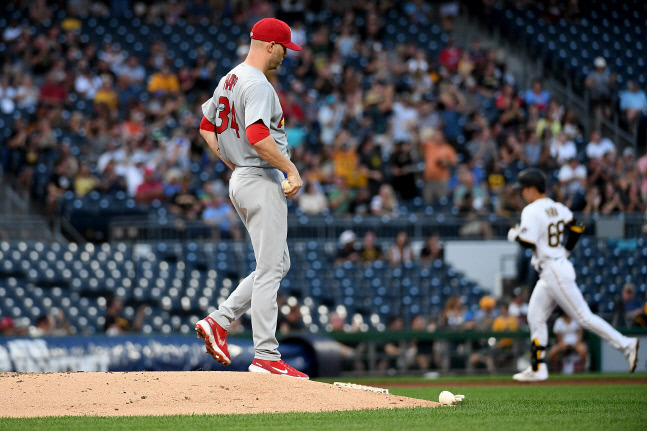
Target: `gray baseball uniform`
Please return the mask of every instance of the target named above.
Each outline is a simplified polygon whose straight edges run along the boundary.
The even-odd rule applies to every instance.
[[[228,330],[231,322],[240,317],[250,308],[256,359],[273,361],[280,360],[276,330],[278,313],[277,294],[281,280],[291,267],[287,241],[287,204],[281,185],[283,173],[261,158],[247,139],[245,130],[248,126],[260,121],[266,126],[283,154],[289,157],[287,138],[283,124],[283,113],[275,90],[261,71],[242,62],[221,79],[212,97],[202,105],[203,114],[216,128],[221,157],[230,161],[236,166],[229,183],[229,195],[250,236],[256,260],[256,269],[239,284],[226,301],[210,315],[223,329]]]

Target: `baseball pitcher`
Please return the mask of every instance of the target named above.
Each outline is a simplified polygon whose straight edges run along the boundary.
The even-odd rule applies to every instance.
[[[229,186],[229,196],[250,236],[256,260],[256,270],[243,280],[225,302],[218,309],[196,324],[197,335],[205,341],[207,351],[220,363],[228,366],[231,362],[226,340],[229,324],[251,308],[251,316],[255,355],[249,371],[307,378],[306,374],[299,372],[281,360],[275,333],[278,313],[277,294],[280,282],[290,269],[290,258],[287,243],[287,203],[285,198],[292,199],[303,185],[298,170],[290,160],[282,110],[277,93],[264,74],[279,67],[286,56],[288,48],[299,52],[302,48],[291,41],[291,30],[286,23],[274,18],[267,18],[259,21],[252,27],[250,48],[247,58],[221,79],[211,98],[202,105],[203,118],[200,132],[210,147],[233,172]],[[287,176],[289,186],[282,188],[284,172]]]

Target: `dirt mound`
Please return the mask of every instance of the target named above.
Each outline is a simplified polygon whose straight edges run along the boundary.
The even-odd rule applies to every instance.
[[[221,414],[275,412],[310,412],[415,407],[437,407],[438,403],[399,396],[381,394],[355,389],[337,387],[329,384],[280,376],[251,373],[196,371],[192,372],[36,373],[0,373],[0,417],[75,416],[94,415],[103,416],[171,415],[178,414]]]

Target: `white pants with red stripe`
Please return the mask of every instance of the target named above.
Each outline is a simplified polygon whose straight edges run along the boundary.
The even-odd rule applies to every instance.
[[[564,258],[549,261],[543,265],[539,280],[535,286],[529,301],[528,314],[528,321],[531,333],[531,340],[536,338],[541,346],[546,346],[548,339],[548,333],[547,322],[552,312],[557,305],[582,327],[594,333],[622,352],[632,344],[632,339],[621,334],[603,319],[592,313],[576,283],[576,276],[572,263]]]

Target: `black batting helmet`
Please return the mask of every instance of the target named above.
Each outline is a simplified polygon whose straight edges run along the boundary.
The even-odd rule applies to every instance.
[[[534,168],[528,168],[521,171],[518,175],[517,182],[512,186],[518,190],[527,187],[535,187],[540,193],[544,193],[546,190],[546,182],[547,182],[545,174],[541,170]]]

